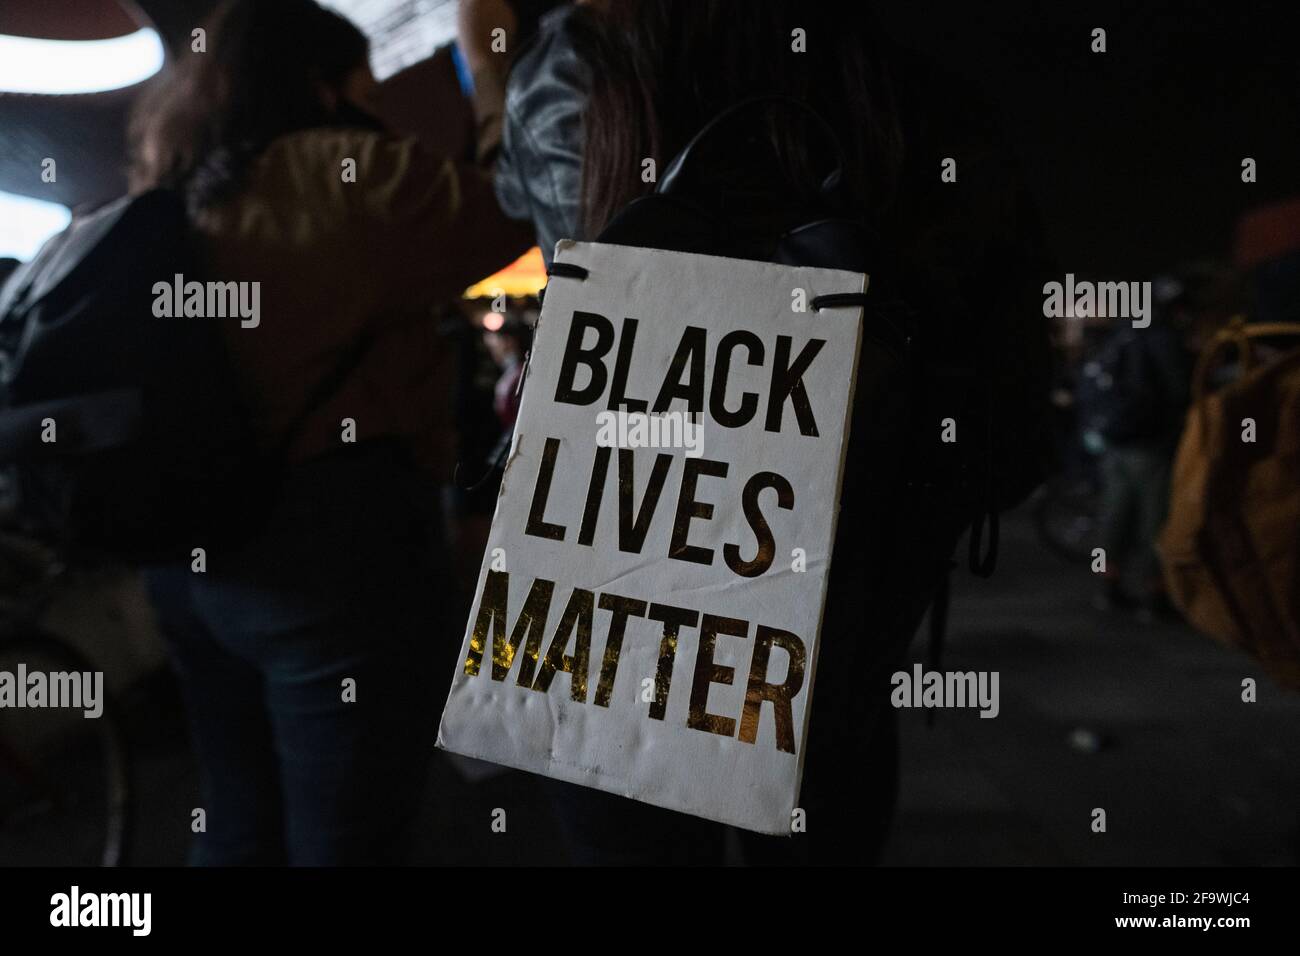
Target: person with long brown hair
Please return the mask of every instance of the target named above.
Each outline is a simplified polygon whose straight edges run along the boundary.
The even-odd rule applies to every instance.
[[[963,85],[891,45],[867,4],[798,4],[772,0],[613,0],[556,12],[549,32],[516,62],[505,89],[505,131],[496,187],[508,213],[528,217],[553,238],[597,239],[630,203],[653,190],[675,157],[707,123],[737,104],[765,96],[786,106],[752,111],[721,146],[695,163],[701,193],[727,212],[730,248],[711,253],[762,259],[746,242],[779,232],[825,183],[833,149],[844,158],[833,215],[861,223],[879,240],[880,258],[871,264],[871,289],[888,291],[926,321],[914,346],[932,368],[984,362],[973,402],[936,387],[902,417],[907,382],[859,381],[858,392],[882,396],[880,406],[855,411],[823,627],[801,798],[808,831],[786,841],[740,835],[746,861],[871,862],[881,851],[893,812],[897,782],[897,734],[888,683],[942,580],[970,513],[907,477],[894,444],[872,444],[871,431],[892,434],[960,412],[970,441],[988,435],[987,474],[981,463],[979,482],[991,508],[1013,504],[1039,480],[1046,447],[1047,338],[1037,296],[1040,251],[1036,218],[1005,151],[988,131],[988,112],[967,94]],[[562,787],[558,803],[576,858],[586,862],[721,862],[728,839],[719,826],[574,787]],[[790,100],[816,111],[836,135],[834,148],[805,109],[789,109]],[[958,157],[962,185],[941,179],[944,157]]]
[[[209,550],[204,568],[158,568],[150,580],[189,713],[200,766],[204,821],[191,858],[206,864],[339,864],[396,861],[424,781],[439,680],[434,652],[454,635],[438,622],[448,577],[436,519],[436,481],[450,473],[449,356],[437,336],[431,309],[524,251],[527,239],[498,212],[487,176],[385,131],[367,108],[374,87],[365,35],[345,19],[310,0],[224,0],[205,26],[206,50],[185,50],[139,105],[132,124],[132,189],[177,189],[187,200],[203,279],[258,284],[261,315],[256,323],[225,323],[222,330],[258,437],[267,449],[282,449],[287,463],[278,498],[263,529],[235,550]]]

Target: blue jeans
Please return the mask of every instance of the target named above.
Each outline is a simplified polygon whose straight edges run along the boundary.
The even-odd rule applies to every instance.
[[[1101,459],[1103,494],[1100,520],[1102,539],[1111,573],[1125,578],[1144,595],[1160,592],[1162,587],[1161,567],[1155,544],[1168,512],[1172,453],[1167,447],[1154,443],[1114,446],[1107,449]]]
[[[459,635],[439,625],[442,558],[435,533],[435,488],[422,482],[384,446],[308,463],[295,469],[264,532],[232,554],[208,552],[206,573],[196,573],[188,566],[153,569],[148,579],[189,714],[207,828],[196,836],[190,862],[205,865],[271,864],[332,865],[400,862],[407,828],[415,814]]]

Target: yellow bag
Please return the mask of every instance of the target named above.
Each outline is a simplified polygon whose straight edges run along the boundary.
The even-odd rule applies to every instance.
[[[1242,648],[1261,662],[1265,671],[1282,686],[1300,690],[1300,347],[1261,365],[1255,365],[1251,338],[1300,335],[1300,323],[1248,324],[1236,320],[1214,338],[1201,355],[1193,382],[1193,400],[1174,464],[1169,515],[1157,542],[1170,598],[1195,628],[1230,646]],[[1222,351],[1234,345],[1241,363],[1241,374],[1230,384],[1207,395],[1208,377]]]

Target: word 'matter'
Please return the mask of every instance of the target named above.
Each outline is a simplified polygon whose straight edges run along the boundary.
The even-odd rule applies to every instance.
[[[503,571],[488,571],[463,670],[467,676],[478,676],[490,642],[492,680],[505,681],[518,659],[516,685],[547,693],[557,673],[569,674],[571,699],[587,704],[592,675],[592,638],[597,608],[609,614],[593,702],[602,707],[610,706],[629,618],[644,618],[662,624],[653,694],[648,716],[659,721],[665,717],[682,628],[699,629],[699,638],[689,695],[688,727],[728,737],[737,736],[744,743],[756,743],[762,704],[769,703],[774,709],[777,749],[792,754],[796,751],[792,701],[803,687],[807,655],[804,642],[792,632],[757,624],[740,719],[707,712],[709,684],[732,685],[735,670],[714,660],[718,638],[749,639],[751,622],[637,598],[576,588],[572,589],[545,653],[542,648],[556,582],[536,577],[513,624],[507,618],[509,575]],[[774,683],[767,678],[772,647],[783,649],[789,662],[784,679]]]

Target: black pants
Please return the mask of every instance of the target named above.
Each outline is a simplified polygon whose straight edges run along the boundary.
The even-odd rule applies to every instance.
[[[897,799],[899,750],[896,714],[890,703],[890,675],[901,667],[907,646],[924,613],[939,563],[917,568],[909,589],[868,587],[866,567],[845,562],[832,574],[820,647],[800,802],[807,830],[784,838],[754,834],[587,788],[554,782],[549,783],[573,861],[585,865],[720,865],[730,858],[749,865],[861,865],[875,863],[887,838]]]
[[[291,477],[268,528],[236,553],[208,553],[208,571],[196,574],[188,566],[157,569],[150,574],[151,588],[186,704],[199,765],[205,829],[196,835],[190,859],[196,864],[352,864],[398,862],[422,790],[455,640],[438,620],[440,581],[430,522],[435,493],[381,447],[305,464]]]

